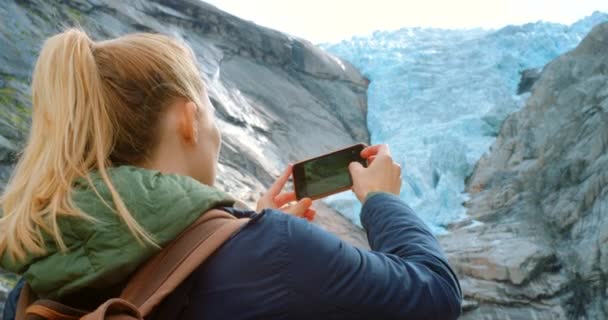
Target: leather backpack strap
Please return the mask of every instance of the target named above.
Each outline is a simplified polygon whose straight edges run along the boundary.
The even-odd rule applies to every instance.
[[[82,320],[144,320],[142,315],[136,306],[125,300],[120,298],[114,298],[107,301],[100,306],[94,311],[80,318]]]
[[[44,320],[48,319],[67,320],[77,319],[88,320],[143,320],[146,315],[168,295],[216,250],[250,219],[246,218],[239,219],[224,211],[217,209],[213,209],[205,213],[157,254],[141,266],[131,278],[119,298],[110,299],[90,313],[48,300],[39,300],[27,284],[22,289],[17,308],[17,315],[16,320]]]
[[[48,319],[57,320],[79,320],[86,312],[80,309],[72,308],[60,303],[50,300],[42,299],[38,299],[37,295],[34,293],[29,284],[25,283],[20,292],[16,310],[16,320],[44,320]]]
[[[36,301],[26,309],[25,315],[25,320],[41,320],[45,319],[62,320],[77,320],[87,313],[86,311],[70,307],[60,303],[50,300],[42,299]]]
[[[241,227],[251,219],[247,218],[238,219],[227,212],[217,209],[212,209],[204,214],[159,253],[138,269],[121,294],[120,298],[130,302],[139,309],[141,315],[146,316],[168,295],[217,249]]]
[[[26,282],[20,291],[19,297],[16,308],[16,320],[25,320],[27,308],[34,303],[37,299],[37,297],[30,287]]]

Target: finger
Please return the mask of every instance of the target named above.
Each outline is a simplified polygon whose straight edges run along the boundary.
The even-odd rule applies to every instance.
[[[376,144],[378,145],[374,145],[367,147],[361,151],[361,156],[366,159],[370,157],[371,156],[383,154],[388,155],[390,156],[390,152],[389,148],[387,144]]]
[[[371,165],[374,160],[375,160],[376,156],[374,155],[367,158],[368,167],[370,165]]]
[[[289,164],[285,170],[282,174],[273,184],[268,190],[267,195],[269,195],[271,199],[278,195],[285,185],[289,179],[290,176],[292,172],[292,164]]]
[[[275,206],[272,200],[267,197],[267,195],[264,195],[258,200],[256,208],[256,212],[258,212],[266,208],[277,208],[277,206]]]
[[[286,204],[288,203],[296,200],[296,196],[295,192],[291,191],[293,192],[287,192],[281,193],[278,195],[274,197],[274,201],[277,206],[277,207],[281,207]]]
[[[302,214],[296,216],[306,218],[310,221],[312,221],[316,215],[316,210],[312,209],[312,205]],[[293,213],[295,204],[291,204],[293,205],[285,205],[279,208],[279,210],[289,214],[295,215],[297,214]]]
[[[302,217],[305,212],[309,209],[312,204],[312,200],[309,198],[303,198],[295,204],[289,208],[286,212],[287,212],[299,217]]]
[[[313,221],[316,215],[316,210],[312,209],[308,209],[303,215],[308,221]]]
[[[349,173],[350,171],[351,176],[355,176],[356,175],[362,170],[363,170],[363,166],[358,162],[351,162],[348,167]]]
[[[397,162],[393,161],[393,165],[395,168],[396,169],[400,172],[401,170],[401,164]]]

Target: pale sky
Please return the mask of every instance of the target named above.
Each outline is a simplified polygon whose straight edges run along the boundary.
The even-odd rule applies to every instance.
[[[354,35],[366,35],[376,30],[393,30],[405,27],[472,28],[476,27],[497,28],[510,24],[522,24],[541,20],[569,24],[596,11],[608,12],[608,0],[401,0],[257,0],[205,0],[221,9],[246,20],[309,40],[314,43],[333,42],[349,38]]]

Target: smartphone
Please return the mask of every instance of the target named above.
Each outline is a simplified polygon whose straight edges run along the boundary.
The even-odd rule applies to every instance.
[[[350,189],[352,185],[352,178],[348,169],[350,163],[355,161],[360,163],[366,168],[367,162],[360,154],[363,149],[368,146],[364,144],[357,144],[339,150],[293,164],[293,181],[297,200],[307,197],[314,199],[320,198]]]

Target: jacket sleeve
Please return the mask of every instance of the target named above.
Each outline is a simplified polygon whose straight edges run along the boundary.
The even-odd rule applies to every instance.
[[[461,290],[456,276],[450,267],[438,243],[429,230],[413,211],[396,196],[385,193],[375,193],[368,197],[363,206],[361,220],[369,240],[371,251],[354,247],[312,224],[299,219],[290,219],[287,228],[287,252],[289,258],[288,277],[295,298],[294,307],[298,309],[298,301],[314,301],[329,308],[333,307],[363,318],[390,319],[456,319],[461,311]]]

